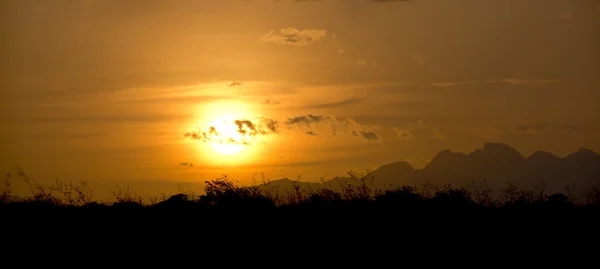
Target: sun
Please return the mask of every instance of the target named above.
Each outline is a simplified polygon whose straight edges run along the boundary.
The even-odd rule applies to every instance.
[[[235,123],[236,118],[232,116],[228,115],[224,115],[217,118],[211,122],[210,126],[215,128],[217,134],[212,136],[212,138],[209,142],[210,147],[216,152],[223,155],[231,155],[236,154],[242,151],[246,147],[241,141],[248,141],[248,137],[245,136],[238,131],[238,127]]]

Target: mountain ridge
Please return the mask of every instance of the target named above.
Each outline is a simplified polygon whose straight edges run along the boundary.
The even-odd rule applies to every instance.
[[[420,185],[428,182],[438,185],[464,186],[475,180],[485,180],[493,191],[499,191],[509,183],[528,188],[543,183],[549,192],[562,192],[566,186],[571,185],[581,188],[600,185],[600,155],[592,150],[583,148],[564,157],[559,157],[549,152],[539,150],[526,157],[508,144],[486,142],[481,148],[468,153],[454,152],[449,149],[445,149],[436,154],[424,168],[416,169],[405,161],[394,162],[382,165],[369,173],[365,180],[373,189],[384,189],[388,187],[399,187],[403,185]],[[341,177],[337,176],[323,182],[329,185],[339,186],[353,182],[360,183],[360,176]],[[322,183],[294,181],[285,178],[280,180],[270,181],[281,187],[289,187],[294,184],[304,187],[315,187]]]

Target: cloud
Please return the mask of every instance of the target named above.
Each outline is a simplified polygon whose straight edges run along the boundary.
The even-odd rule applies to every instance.
[[[235,125],[237,125],[238,129],[239,134],[253,136],[260,135],[265,135],[278,132],[278,122],[272,119],[262,118],[258,124],[254,124],[252,121],[243,119],[234,121]]]
[[[183,137],[188,137],[194,140],[198,140],[204,142],[215,142],[229,144],[236,144],[251,145],[250,138],[259,135],[266,135],[278,133],[279,122],[275,120],[266,118],[260,118],[259,122],[252,122],[251,120],[243,119],[234,120],[232,123],[237,127],[236,130],[239,135],[232,136],[231,134],[226,134],[218,130],[215,126],[210,126],[207,131],[197,127],[196,131],[185,133]]]
[[[358,132],[356,131],[352,131],[352,134],[355,136],[360,136],[365,139],[368,140],[379,140],[379,136],[374,132],[370,131],[368,132],[362,131]]]
[[[307,131],[306,134],[312,136],[318,136],[318,134],[316,132],[312,131]]]
[[[242,82],[235,81],[235,80],[230,83],[226,85],[229,87],[240,86],[244,85],[243,84]]]
[[[432,138],[440,140],[444,140],[448,137],[438,129],[434,127],[429,127],[424,124],[423,120],[419,119],[416,125],[410,122],[406,124],[406,127],[402,128],[394,127],[394,130],[398,139],[403,140],[412,140],[418,137]]]
[[[307,106],[307,108],[330,108],[343,106],[357,104],[362,102],[367,99],[365,98],[352,98],[348,99],[336,102],[319,104]]]
[[[329,115],[317,115],[309,114],[305,116],[299,116],[288,118],[286,124],[289,127],[296,125],[302,128],[312,128],[304,132],[307,134],[312,135],[318,133],[312,129],[315,123],[325,123],[331,129],[331,133],[335,136],[341,134],[342,129],[346,131],[345,133],[368,140],[380,140],[380,136],[372,129],[349,118],[338,119]]]
[[[454,86],[458,83],[452,82],[435,82],[431,84],[431,86],[440,87],[449,87]]]
[[[193,167],[193,164],[191,163],[185,162],[183,162],[179,164],[179,166],[192,167]]]
[[[394,130],[398,139],[403,140],[411,140],[415,138],[415,134],[409,129],[411,128],[400,128],[394,127]]]
[[[210,126],[208,130],[209,131],[200,131],[198,127],[197,129],[199,130],[193,132],[189,132],[184,134],[185,137],[190,137],[191,139],[198,140],[205,142],[211,141],[214,138],[219,136],[218,132],[214,126]]]
[[[431,83],[430,86],[439,87],[450,87],[459,85],[472,84],[486,84],[503,83],[507,83],[513,85],[530,85],[545,84],[556,83],[560,82],[559,80],[537,79],[510,78],[504,78],[506,79],[501,79],[478,81],[457,81],[435,82]]]
[[[190,117],[186,115],[166,114],[132,114],[128,113],[107,115],[85,115],[82,113],[77,114],[68,115],[54,115],[38,117],[31,117],[25,118],[26,121],[47,122],[121,122],[140,122],[175,121],[189,119]]]
[[[271,31],[263,35],[262,40],[263,43],[271,43],[287,45],[303,46],[306,45],[323,40],[327,34],[326,30],[322,29],[313,29],[299,30],[293,27],[286,28],[282,28],[279,32]]]
[[[297,124],[302,125],[309,126],[312,124],[310,123],[315,123],[330,119],[330,116],[322,116],[309,114],[305,116],[299,116],[293,117],[288,119],[286,123],[288,125],[292,125]]]

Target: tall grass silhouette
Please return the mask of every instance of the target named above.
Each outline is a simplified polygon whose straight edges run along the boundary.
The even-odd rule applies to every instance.
[[[94,201],[92,197],[93,192],[84,180],[76,184],[63,182],[58,180],[49,185],[41,185],[27,174],[18,166],[15,174],[8,173],[5,177],[0,202],[0,208],[5,210],[74,208],[89,209],[124,209],[141,210],[148,209],[199,210],[213,208],[386,208],[409,209],[469,209],[554,208],[600,208],[600,188],[596,186],[583,190],[580,196],[575,195],[575,186],[571,185],[565,187],[565,193],[547,194],[543,182],[532,189],[524,189],[510,182],[495,196],[484,180],[473,180],[467,186],[455,187],[450,185],[440,186],[425,181],[420,185],[381,189],[373,189],[372,184],[375,179],[369,172],[364,175],[349,173],[351,179],[343,180],[337,185],[321,180],[321,184],[304,188],[297,181],[293,181],[290,189],[275,188],[264,174],[260,175],[261,183],[248,186],[243,185],[226,175],[213,180],[205,181],[204,194],[197,195],[188,185],[180,184],[176,193],[169,195],[163,194],[159,197],[144,197],[138,193],[129,185],[117,186],[113,194],[115,200],[111,203]],[[31,195],[20,199],[13,199],[10,183],[14,180],[22,180],[28,185]],[[257,180],[255,175],[253,182]]]

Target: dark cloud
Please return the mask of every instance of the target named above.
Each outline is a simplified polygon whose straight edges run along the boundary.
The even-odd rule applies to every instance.
[[[316,132],[312,131],[307,131],[306,134],[309,135],[314,136],[318,136],[318,134]]]
[[[184,162],[179,164],[181,166],[189,167],[193,167],[193,164],[192,163]]]
[[[276,133],[278,132],[279,122],[275,120],[271,119],[263,118],[261,121],[261,129],[264,130],[266,129],[269,133]]]
[[[235,80],[230,83],[226,85],[229,87],[240,86],[244,85],[242,84],[244,83]]]
[[[329,116],[324,116],[308,114],[309,115],[303,116],[299,116],[287,119],[289,120],[285,123],[288,125],[292,125],[296,124],[310,126],[311,123],[315,123],[323,121],[332,118]]]
[[[367,132],[363,131],[359,131],[353,130],[352,133],[354,136],[361,137],[367,140],[375,140],[373,141],[379,140],[379,136],[374,132],[370,131]]]
[[[342,101],[329,103],[319,104],[307,106],[307,108],[330,108],[343,106],[357,104],[362,102],[367,99],[365,98],[353,98],[345,100]]]
[[[364,131],[360,133],[364,139],[371,140],[379,140],[379,136],[374,132],[370,131],[371,132],[364,132]]]
[[[279,122],[271,119],[262,118],[258,124],[256,124],[249,120],[244,119],[240,120],[235,120],[234,122],[238,128],[238,132],[243,135],[255,136],[258,135],[265,135],[273,133],[277,133]]]
[[[219,133],[218,132],[214,126],[210,126],[208,131],[201,131],[200,128],[196,128],[199,130],[193,132],[189,132],[183,135],[186,137],[190,137],[191,139],[198,140],[205,142],[212,140],[213,140],[213,138],[219,137]]]
[[[221,134],[217,128],[211,125],[207,131],[203,131],[198,127],[196,131],[185,133],[183,137],[188,137],[194,140],[198,140],[204,142],[210,142],[208,141],[230,144],[236,144],[251,145],[250,141],[248,141],[248,137],[278,133],[278,129],[279,125],[278,121],[266,118],[260,118],[259,122],[255,123],[250,120],[244,119],[234,120],[232,124],[237,125],[237,132],[241,134],[243,137],[241,141]]]

